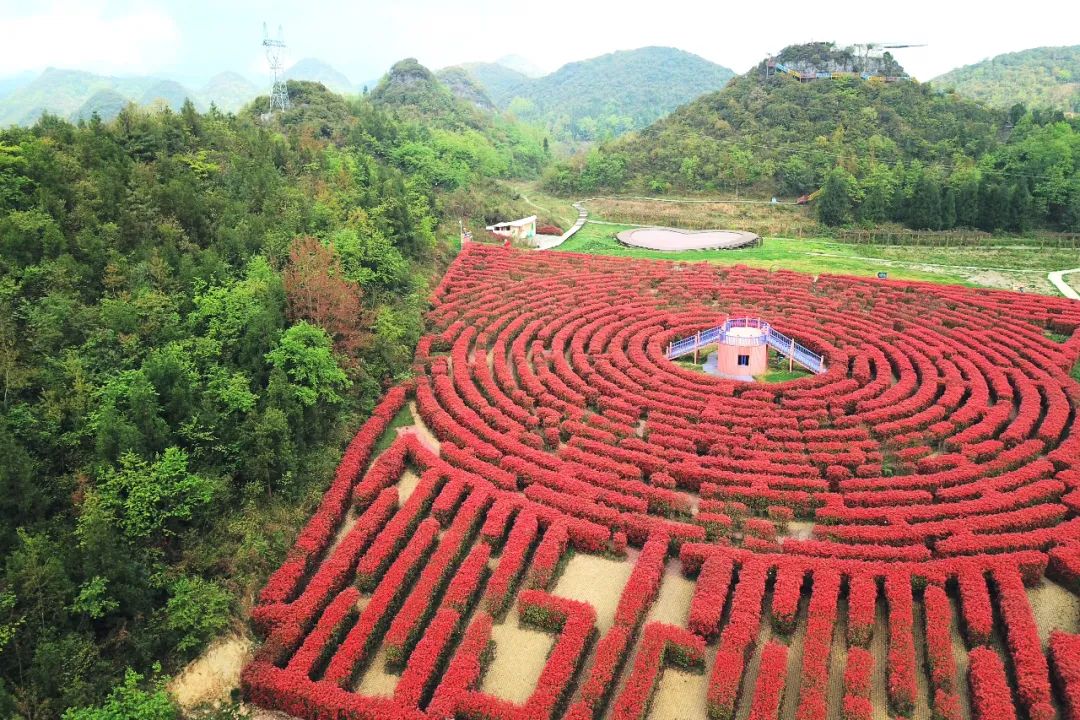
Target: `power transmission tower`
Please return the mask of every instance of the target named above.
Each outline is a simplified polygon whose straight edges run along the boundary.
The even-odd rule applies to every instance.
[[[286,46],[283,37],[282,29],[279,25],[276,39],[270,38],[265,21],[263,25],[264,34],[263,45],[272,77],[272,85],[270,96],[268,113],[264,117],[269,117],[276,110],[287,110],[290,106],[290,102],[286,83],[282,75],[282,55]]]

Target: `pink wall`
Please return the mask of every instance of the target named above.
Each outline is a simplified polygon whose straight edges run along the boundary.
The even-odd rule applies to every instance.
[[[754,346],[740,346],[719,344],[717,355],[717,372],[724,375],[759,375],[767,372],[767,346],[763,344]],[[749,355],[749,366],[737,364],[739,355]]]

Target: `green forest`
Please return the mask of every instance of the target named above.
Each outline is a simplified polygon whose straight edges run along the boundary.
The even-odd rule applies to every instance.
[[[613,138],[632,130],[641,129],[702,94],[723,87],[735,73],[686,51],[663,47],[647,47],[628,51],[621,51],[567,64],[549,75],[534,79],[492,63],[476,64],[464,66],[497,106],[522,121],[542,127],[556,139],[571,142],[594,141]]]
[[[931,80],[936,87],[954,90],[966,97],[1000,108],[1009,108],[1019,103],[1025,106],[1080,113],[1080,45],[1067,47],[1046,47],[999,55],[981,62],[958,68]]]
[[[457,230],[544,211],[510,188],[535,187],[564,198],[606,193],[775,195],[791,198],[810,193],[820,222],[836,226],[899,223],[918,229],[976,228],[1017,233],[1036,228],[1080,232],[1080,121],[1055,110],[995,109],[916,82],[885,83],[854,78],[812,82],[767,75],[765,64],[645,127],[675,106],[726,83],[728,71],[687,53],[653,47],[636,60],[621,53],[567,66],[518,93],[506,71],[497,92],[486,91],[477,68],[434,75],[414,59],[402,60],[367,93],[347,99],[314,82],[288,81],[291,107],[268,118],[264,96],[233,113],[127,105],[108,123],[92,112],[77,123],[47,114],[31,126],[0,129],[0,468],[0,717],[24,720],[171,720],[179,713],[162,684],[217,637],[243,628],[253,597],[323,493],[346,442],[388,386],[408,376],[430,289],[457,250]],[[852,65],[829,44],[785,50],[799,62]],[[557,163],[548,144],[613,138]]]
[[[547,171],[544,186],[554,193],[573,194],[632,192],[654,194],[700,193],[796,197],[824,188],[818,211],[826,224],[899,222],[916,229],[974,228],[1020,232],[1036,227],[1070,231],[1080,231],[1080,120],[1052,110],[997,110],[914,81],[888,83],[849,78],[802,82],[788,76],[767,76],[764,62],[717,92],[705,95],[644,130],[598,146]],[[844,65],[844,57],[828,61]]]
[[[194,110],[147,112],[130,105],[112,123],[93,118],[75,125],[48,115],[31,127],[0,130],[0,457],[0,717],[39,719],[172,718],[176,711],[159,685],[162,673],[174,672],[238,619],[325,488],[345,442],[388,385],[408,372],[430,283],[455,248],[458,217],[483,220],[499,212],[492,178],[534,177],[548,160],[539,135],[507,121],[481,116],[434,84],[408,99],[414,109],[403,113],[392,91],[403,80],[392,73],[371,96],[347,101],[314,83],[289,82],[292,108],[263,123],[264,96],[235,116]]]

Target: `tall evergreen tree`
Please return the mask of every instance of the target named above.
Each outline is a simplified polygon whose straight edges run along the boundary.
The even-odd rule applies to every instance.
[[[909,226],[918,229],[938,230],[941,226],[941,191],[939,182],[929,173],[923,172],[917,180],[908,206],[907,221]]]
[[[828,175],[817,200],[817,213],[821,222],[830,226],[840,226],[850,222],[856,193],[856,184],[855,180],[848,171],[837,165]]]

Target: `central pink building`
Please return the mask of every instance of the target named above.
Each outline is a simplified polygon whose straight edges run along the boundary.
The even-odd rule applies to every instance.
[[[723,376],[757,376],[765,373],[768,368],[766,333],[768,326],[758,321],[757,326],[731,327],[721,336],[717,344],[717,361],[716,372]]]

